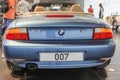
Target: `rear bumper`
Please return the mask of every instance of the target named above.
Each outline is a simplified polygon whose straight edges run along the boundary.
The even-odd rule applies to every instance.
[[[27,63],[34,63],[38,65],[38,68],[74,68],[87,67],[91,67],[101,65],[108,59],[105,59],[106,58],[111,58],[114,54],[115,49],[115,45],[114,41],[111,40],[108,44],[98,45],[92,45],[94,44],[90,45],[65,45],[57,44],[59,45],[53,44],[37,44],[27,43],[29,44],[23,43],[19,43],[19,44],[15,42],[10,41],[9,43],[4,43],[3,45],[3,49],[5,56],[7,59],[8,60],[21,67],[25,67]],[[38,61],[40,60],[39,54],[42,52],[82,52],[80,51],[84,52],[84,60],[82,61],[60,62],[42,62]],[[102,59],[103,58],[104,58],[104,60]]]
[[[26,68],[27,64],[35,64],[39,67],[36,68],[41,69],[59,69],[74,68],[79,68],[92,67],[99,66],[103,64],[108,60],[111,58],[106,58],[106,59],[92,60],[85,61],[81,61],[67,62],[46,62],[32,61],[26,61],[22,59],[21,60],[15,59],[10,59],[10,61],[20,67],[25,68]]]

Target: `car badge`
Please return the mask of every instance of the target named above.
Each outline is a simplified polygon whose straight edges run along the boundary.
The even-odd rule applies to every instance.
[[[60,29],[58,32],[58,33],[60,36],[64,35],[65,31],[64,29]]]

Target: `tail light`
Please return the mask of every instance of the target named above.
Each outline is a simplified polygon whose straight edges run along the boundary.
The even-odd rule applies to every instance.
[[[109,28],[95,28],[93,38],[93,39],[97,40],[95,39],[109,39],[113,38],[112,30]]]
[[[29,39],[28,36],[27,28],[12,28],[8,30],[7,29],[6,35],[6,39],[13,40],[28,40]]]

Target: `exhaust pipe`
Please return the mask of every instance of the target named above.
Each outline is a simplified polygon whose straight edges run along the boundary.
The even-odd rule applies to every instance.
[[[38,69],[38,65],[34,63],[28,63],[26,66],[26,68],[30,70],[34,70]]]

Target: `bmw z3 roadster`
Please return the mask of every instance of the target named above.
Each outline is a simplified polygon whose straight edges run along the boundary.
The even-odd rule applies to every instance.
[[[62,10],[64,7],[65,9],[64,4],[62,9],[60,9],[60,6],[54,6],[48,8],[40,6],[36,6],[34,12],[27,13],[18,18],[11,23],[6,30],[4,35],[3,38],[2,44],[3,52],[5,56],[7,64],[10,69],[14,71],[21,71],[21,70],[26,68],[31,70],[38,69],[61,69],[76,68],[95,67],[99,67],[103,68],[109,65],[110,61],[114,54],[115,48],[115,44],[113,40],[113,34],[111,29],[107,23],[104,20],[96,18],[91,14],[85,13],[83,12],[78,4],[70,6],[70,9],[67,8],[68,11]]]

